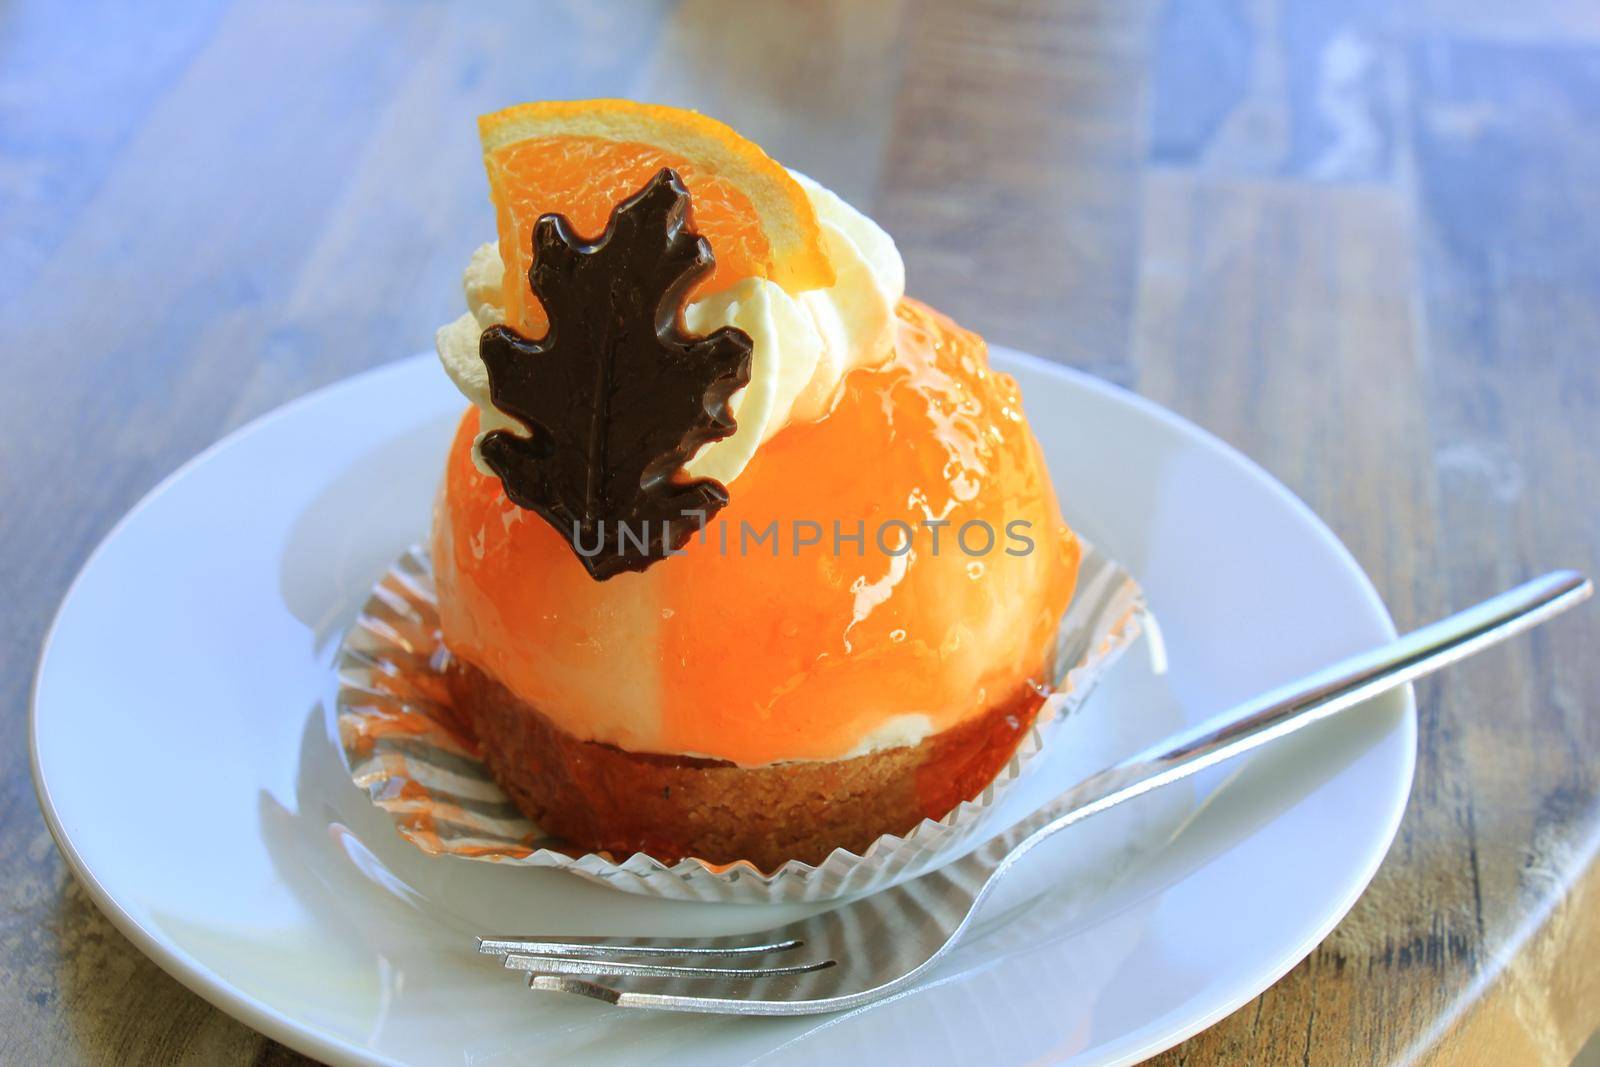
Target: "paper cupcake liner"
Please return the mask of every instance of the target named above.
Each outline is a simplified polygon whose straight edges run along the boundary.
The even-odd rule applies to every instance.
[[[884,889],[955,860],[1002,827],[994,824],[995,805],[1045,745],[1054,726],[1084,703],[1106,668],[1140,635],[1149,619],[1140,587],[1117,564],[1085,543],[1075,596],[1059,627],[1050,689],[1033,725],[1008,763],[984,791],[936,821],[925,820],[903,835],[884,834],[861,854],[838,848],[818,865],[793,860],[767,873],[749,863],[715,864],[690,857],[669,865],[641,852],[620,858],[607,853],[581,853],[543,832],[514,806],[490,776],[469,734],[458,727],[441,674],[447,658],[438,627],[430,561],[419,547],[406,552],[377,583],[339,648],[338,729],[352,780],[393,817],[400,834],[425,852],[514,865],[559,868],[624,891],[670,899],[745,903],[818,902]]]

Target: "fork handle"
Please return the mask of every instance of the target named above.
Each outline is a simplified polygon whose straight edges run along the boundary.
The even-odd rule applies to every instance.
[[[1357,654],[1247,702],[1090,777],[978,850],[997,874],[1046,838],[1096,813],[1237,756],[1465,658],[1562,613],[1592,595],[1592,582],[1574,571],[1562,570],[1540,577],[1367,652]]]

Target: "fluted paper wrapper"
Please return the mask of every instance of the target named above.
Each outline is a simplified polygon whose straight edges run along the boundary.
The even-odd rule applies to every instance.
[[[473,740],[456,723],[441,673],[447,658],[439,632],[429,559],[421,549],[410,549],[378,582],[340,646],[337,712],[341,744],[354,782],[391,814],[401,835],[425,852],[512,865],[559,868],[621,890],[669,899],[748,903],[815,902],[881,890],[957,859],[1000,828],[993,820],[997,801],[1044,747],[1055,725],[1082,705],[1105,670],[1140,635],[1149,620],[1140,587],[1117,564],[1085,542],[1075,597],[1059,627],[1048,693],[1033,725],[1008,763],[984,791],[938,820],[925,820],[904,835],[883,835],[860,855],[838,848],[817,866],[793,860],[767,873],[746,862],[718,865],[690,857],[669,865],[642,853],[625,856],[581,852],[544,833],[515,807],[490,776]]]

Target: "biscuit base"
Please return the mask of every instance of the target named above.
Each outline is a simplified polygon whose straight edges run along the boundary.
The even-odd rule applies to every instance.
[[[446,675],[457,717],[479,740],[489,772],[518,807],[543,830],[584,851],[608,852],[619,858],[642,851],[668,864],[690,856],[716,864],[748,860],[765,872],[794,859],[817,865],[838,847],[860,854],[883,833],[904,834],[925,818],[940,819],[961,801],[976,797],[1009,760],[1036,716],[1043,699],[1030,684],[981,714],[918,743],[839,760],[789,762],[750,767],[702,757],[636,752],[572,736],[477,667],[454,658]]]

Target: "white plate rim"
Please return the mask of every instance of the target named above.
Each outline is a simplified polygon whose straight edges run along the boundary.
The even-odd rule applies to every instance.
[[[1265,992],[1314,951],[1327,938],[1365,892],[1391,848],[1408,805],[1415,776],[1418,728],[1414,686],[1409,682],[1399,690],[1403,708],[1400,722],[1404,759],[1403,783],[1391,798],[1387,820],[1358,877],[1350,883],[1351,888],[1306,938],[1283,956],[1278,967],[1268,969],[1269,977],[1256,988],[1228,997],[1218,1007],[1147,1041],[1136,1049],[1123,1049],[1113,1063],[1135,1064],[1179,1044],[1223,1020]],[[1356,578],[1360,594],[1381,621],[1388,640],[1399,636],[1393,619],[1366,570],[1321,517],[1296,494],[1253,459],[1194,422],[1133,391],[1083,372],[1007,346],[990,344],[990,350],[1044,374],[1061,373],[1114,402],[1121,401],[1233,461],[1252,480],[1293,509]]]
[[[42,641],[30,694],[28,717],[29,762],[37,799],[53,840],[95,905],[139,950],[189,990],[259,1032],[317,1059],[370,1064],[401,1063],[265,1005],[131,915],[95,874],[61,825],[40,758],[37,737],[42,682],[56,633],[85,575],[123,530],[189,472],[234,443],[260,433],[307,406],[341,392],[359,390],[379,378],[407,373],[419,362],[434,359],[433,353],[421,353],[366,370],[310,391],[259,416],[211,444],[164,477],[109,529],[88,556],[67,588]],[[1265,981],[1240,983],[1240,989],[1208,1011],[1169,1027],[1136,1047],[1107,1048],[1115,1063],[1135,1063],[1180,1043],[1238,1010],[1277,982],[1324,941],[1364,892],[1390,849],[1407,806],[1414,779],[1418,724],[1413,688],[1409,684],[1400,692],[1403,705],[1400,721],[1404,773],[1396,777],[1386,819],[1349,890],[1300,943],[1283,954],[1276,966],[1265,969]],[[1112,403],[1129,407],[1231,463],[1272,496],[1291,509],[1355,579],[1356,590],[1391,638],[1397,634],[1393,621],[1364,568],[1312,508],[1255,461],[1209,431],[1137,393],[1077,369],[1002,345],[990,344],[991,353],[1045,375],[1062,377]]]

